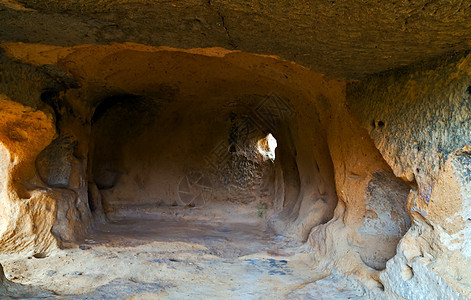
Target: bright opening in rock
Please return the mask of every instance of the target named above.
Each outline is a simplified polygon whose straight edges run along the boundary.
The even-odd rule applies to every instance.
[[[262,154],[266,159],[270,159],[272,162],[275,161],[275,151],[277,147],[277,142],[276,140],[270,132],[267,136],[257,142],[257,148],[260,154]]]

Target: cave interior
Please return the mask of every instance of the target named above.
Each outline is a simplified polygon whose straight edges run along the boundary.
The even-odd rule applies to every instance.
[[[0,296],[26,298],[70,297],[74,299],[186,299],[194,298],[273,299],[469,299],[471,295],[471,62],[470,47],[471,6],[458,0],[447,3],[355,3],[347,0],[312,3],[278,3],[269,7],[258,1],[245,5],[231,1],[187,4],[145,1],[84,1],[0,0],[0,82],[0,261],[2,268]]]

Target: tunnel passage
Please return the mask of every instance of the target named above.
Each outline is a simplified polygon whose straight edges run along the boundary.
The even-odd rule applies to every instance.
[[[94,221],[84,240],[100,240],[96,233],[104,233],[101,238],[120,246],[123,240],[140,238],[139,242],[177,237],[186,242],[198,236],[224,239],[223,248],[234,238],[231,247],[236,248],[253,238],[261,247],[228,251],[237,257],[280,246],[277,234],[290,240],[281,246],[306,244],[310,248],[323,247],[329,253],[358,253],[358,264],[367,266],[369,270],[381,270],[394,254],[398,242],[410,226],[406,203],[410,187],[395,176],[363,129],[353,121],[345,105],[344,83],[327,79],[301,67],[275,58],[218,49],[171,50],[127,45],[85,46],[75,50],[68,49],[60,64],[78,82],[67,91],[54,93],[67,109],[48,109],[55,116],[56,134],[35,159],[36,178],[22,186],[40,186],[57,205],[52,233],[58,241],[83,241],[83,237],[74,236],[78,229],[87,227],[89,219],[83,208],[85,203]],[[316,235],[319,228],[335,228],[323,235]],[[273,235],[263,236],[264,230],[270,231]],[[333,248],[324,247],[333,240]],[[234,234],[228,238],[220,235]],[[44,101],[49,106],[54,102]]]
[[[397,243],[411,225],[407,211],[406,202],[411,186],[396,177],[360,127],[350,126],[351,134],[340,128],[346,124],[345,110],[337,112],[328,90],[324,91],[315,78],[313,82],[301,82],[304,74],[298,70],[282,77],[292,81],[283,82],[277,70],[260,71],[258,66],[251,65],[252,57],[246,55],[239,60],[228,55],[223,59],[178,52],[132,53],[133,65],[115,65],[103,84],[118,91],[110,95],[108,87],[104,97],[90,100],[94,105],[92,109],[88,164],[89,204],[92,210],[102,206],[107,217],[141,216],[151,212],[168,216],[189,215],[200,219],[265,224],[276,232],[298,242],[305,242],[315,226],[329,222],[334,216],[339,191],[345,195],[342,201],[350,200],[344,226],[352,233],[352,246],[359,250],[361,262],[374,269],[384,269],[386,263],[395,253]],[[277,145],[273,159],[260,149],[260,141],[270,135],[275,139]],[[126,61],[130,54],[113,54],[113,60]],[[318,90],[305,92],[314,85]],[[286,65],[284,71],[292,66]]]
[[[267,221],[271,218],[281,218],[290,226],[301,226],[307,223],[318,224],[327,222],[332,216],[336,201],[335,197],[329,197],[327,189],[333,189],[332,167],[326,148],[318,150],[317,159],[324,161],[330,169],[327,175],[321,173],[318,166],[310,176],[320,182],[310,199],[303,194],[296,155],[298,151],[291,130],[296,121],[296,112],[287,99],[274,94],[258,95],[247,95],[242,93],[232,100],[228,95],[166,99],[155,97],[126,94],[107,97],[99,103],[91,120],[91,133],[88,166],[88,179],[90,188],[98,191],[89,191],[89,206],[93,210],[102,205],[106,215],[123,217],[139,215],[142,211],[158,213],[179,212],[206,215],[210,214],[216,219],[238,222],[246,221],[253,222]],[[313,207],[301,207],[303,197],[307,199]],[[300,224],[288,222],[300,218]]]
[[[209,220],[233,220],[263,223],[281,234],[299,242],[305,242],[313,228],[332,219],[338,200],[338,193],[342,193],[341,202],[349,201],[345,221],[346,228],[355,232],[354,242],[362,254],[363,262],[379,270],[395,252],[395,246],[410,224],[404,203],[408,193],[407,184],[396,178],[374,146],[357,124],[353,123],[346,128],[350,116],[342,104],[346,100],[342,83],[328,80],[301,67],[275,58],[218,49],[196,49],[188,51],[167,48],[157,49],[135,45],[119,45],[112,47],[85,47],[67,54],[62,66],[78,80],[77,84],[82,86],[80,93],[65,93],[65,101],[78,111],[89,111],[85,116],[70,119],[89,119],[90,130],[74,132],[70,124],[60,131],[77,137],[77,148],[87,155],[88,204],[98,214],[103,210],[108,217],[138,216],[151,212],[169,215],[190,214]],[[259,152],[259,141],[270,133],[277,141],[274,161]],[[382,192],[391,188],[395,193]]]
[[[215,102],[212,107],[196,100],[186,102],[185,100],[171,102],[128,95],[106,98],[98,107],[92,120],[92,136],[89,167],[91,171],[90,177],[101,192],[103,204],[107,213],[122,207],[160,207],[171,206],[206,207],[218,202],[252,204],[256,206],[271,206],[274,195],[274,164],[266,160],[256,149],[256,141],[263,137],[263,130],[254,126],[247,117],[243,119],[244,112],[237,111],[237,107],[226,109],[219,103]]]
[[[87,173],[89,207],[93,211],[103,211],[109,217],[139,216],[142,212],[155,212],[163,214],[188,213],[208,219],[229,219],[267,224],[277,231],[298,241],[305,241],[312,227],[331,220],[337,201],[333,164],[329,153],[325,129],[320,122],[317,109],[308,99],[306,91],[298,88],[299,82],[290,86],[279,70],[257,70],[263,66],[272,66],[276,60],[240,53],[240,55],[225,54],[212,49],[206,54],[171,51],[145,52],[128,49],[94,57],[101,61],[88,64],[82,78],[94,84],[81,83],[87,88],[81,94],[89,97],[81,100],[89,104],[90,131],[87,139],[78,140],[78,148],[88,144]],[[260,150],[260,142],[270,134],[277,141],[277,147],[273,155]],[[301,79],[303,74],[296,74],[291,63],[282,63],[281,67]],[[85,59],[81,54],[73,60]],[[74,74],[82,71],[70,70]]]

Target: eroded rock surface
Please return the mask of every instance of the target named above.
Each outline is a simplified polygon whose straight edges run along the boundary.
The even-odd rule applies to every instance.
[[[438,298],[445,297],[443,285],[449,285],[466,297],[471,297],[469,258],[471,254],[469,246],[470,230],[469,214],[470,196],[469,165],[470,125],[471,115],[470,108],[471,56],[467,53],[375,76],[351,87],[348,100],[353,112],[368,131],[375,144],[396,175],[413,184],[407,203],[413,222],[413,227],[402,240],[399,248],[402,254],[389,263],[391,271],[387,271],[384,276],[390,278],[392,289],[402,296],[407,290],[414,289],[423,290],[417,295],[431,294]],[[418,273],[417,278],[404,283],[398,282],[392,273],[411,266],[413,274]],[[421,287],[424,281],[438,281],[437,285]],[[433,279],[438,275],[445,279],[446,284],[440,279]]]
[[[186,49],[210,47],[219,47],[269,55],[276,55],[307,67],[316,72],[332,75],[337,78],[356,78],[456,51],[470,48],[469,37],[471,14],[469,4],[467,0],[413,1],[356,1],[352,0],[328,1],[279,1],[275,2],[253,1],[249,2],[210,0],[179,1],[175,2],[143,0],[96,1],[82,0],[21,0],[16,6],[8,5],[11,1],[0,1],[3,8],[0,24],[0,35],[3,41],[37,43],[65,46],[85,44],[105,44],[133,42],[154,46],[168,46]]]

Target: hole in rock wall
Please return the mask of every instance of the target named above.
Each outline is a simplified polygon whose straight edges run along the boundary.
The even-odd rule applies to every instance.
[[[276,157],[275,151],[277,147],[277,141],[270,132],[267,136],[257,142],[257,148],[260,154],[262,154],[266,159],[270,159],[271,161],[275,161],[275,157]]]

